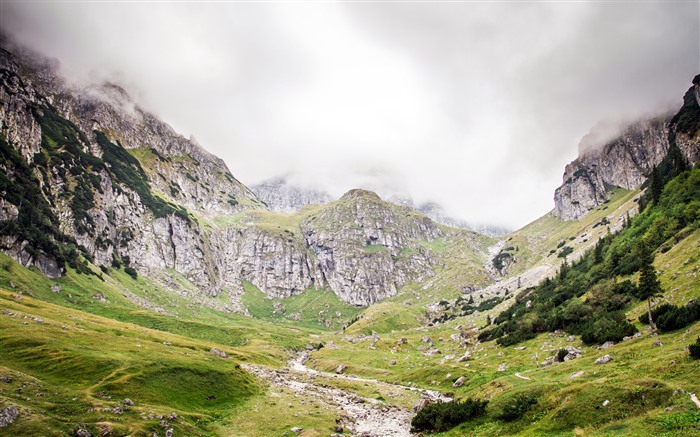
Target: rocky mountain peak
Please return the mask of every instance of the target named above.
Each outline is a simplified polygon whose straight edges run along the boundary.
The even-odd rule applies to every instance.
[[[605,202],[609,197],[609,187],[613,186],[628,189],[635,189],[644,183],[654,167],[659,164],[666,154],[671,144],[677,145],[687,161],[694,164],[700,156],[700,140],[697,134],[700,124],[700,106],[698,98],[700,94],[700,79],[697,75],[693,80],[694,86],[690,88],[684,97],[683,105],[675,115],[668,113],[630,123],[617,130],[614,124],[599,124],[580,141],[578,158],[566,166],[563,178],[563,184],[554,191],[555,215],[565,220],[578,220],[589,211]]]

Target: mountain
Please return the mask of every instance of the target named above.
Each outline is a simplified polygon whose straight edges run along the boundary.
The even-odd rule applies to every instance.
[[[443,435],[698,435],[697,362],[689,354],[699,343],[700,168],[696,165],[700,126],[698,77],[677,114],[631,124],[620,134],[600,126],[581,144],[581,156],[569,167],[556,209],[520,230],[495,238],[441,224],[401,200],[361,189],[351,190],[335,201],[316,202],[298,192],[294,213],[277,213],[231,174],[223,162],[134,103],[115,83],[79,88],[60,79],[57,63],[4,42],[0,62],[0,435],[115,435],[323,435],[410,436],[413,426],[443,428],[447,418],[475,415]],[[659,297],[648,299],[638,293],[645,282],[653,287]],[[286,181],[270,183],[270,194],[284,194]],[[660,330],[646,328],[649,308]],[[434,216],[442,213],[439,205],[420,206]]]
[[[584,216],[587,212],[608,200],[611,187],[634,189],[643,184],[650,175],[653,168],[660,163],[672,144],[677,146],[687,161],[694,164],[700,157],[700,141],[694,134],[699,113],[698,105],[700,101],[700,75],[694,78],[693,85],[684,96],[683,106],[676,115],[666,114],[632,123],[622,128],[621,132],[609,140],[609,135],[604,126],[598,126],[581,140],[578,158],[566,166],[563,178],[563,183],[555,192],[555,215],[566,220],[577,220]]]
[[[310,188],[303,188],[290,183],[283,177],[275,177],[251,186],[251,190],[273,211],[285,213],[294,213],[299,211],[309,205],[321,205],[329,202],[334,199],[329,193]]]
[[[309,205],[321,205],[330,202],[333,197],[327,192],[311,188],[305,188],[294,184],[283,177],[275,177],[251,186],[251,190],[273,211],[288,213],[297,212]],[[403,194],[378,192],[382,197],[390,202],[411,207],[424,214],[436,222],[450,227],[468,230],[492,237],[496,237],[506,234],[509,230],[499,226],[471,224],[464,220],[450,216],[441,205],[435,202],[425,202],[417,205],[410,196]]]
[[[94,264],[104,275],[122,267],[135,276],[139,274],[168,285],[174,292],[192,295],[202,303],[219,308],[218,296],[224,295],[231,301],[226,308],[242,310],[240,300],[248,282],[272,298],[285,298],[313,290],[329,289],[345,302],[366,306],[396,294],[403,285],[433,276],[444,263],[440,254],[428,247],[439,239],[447,244],[474,237],[447,230],[408,207],[386,203],[370,191],[351,191],[336,202],[291,214],[269,212],[264,202],[233,176],[224,163],[195,142],[176,134],[169,126],[138,106],[120,86],[108,83],[81,89],[68,84],[58,75],[56,63],[10,46],[0,54],[0,102],[0,140],[3,174],[0,201],[0,248],[25,267],[35,266],[51,279],[65,275],[67,266],[89,275]],[[479,271],[478,284],[489,279],[480,268],[478,256],[470,257],[475,272]],[[313,197],[299,190],[284,188],[286,195],[299,195],[308,204]],[[279,191],[288,185],[278,182],[265,192],[283,198]],[[190,290],[179,282],[179,275],[194,287]]]

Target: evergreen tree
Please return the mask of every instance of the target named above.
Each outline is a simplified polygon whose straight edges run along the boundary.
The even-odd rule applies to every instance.
[[[652,330],[655,331],[656,327],[653,321],[651,310],[651,299],[662,294],[662,290],[655,269],[652,264],[654,256],[648,248],[642,243],[640,248],[641,260],[640,274],[637,294],[640,299],[646,299],[648,308],[649,323]]]
[[[649,188],[651,195],[651,204],[656,205],[660,199],[663,188],[663,182],[659,173],[658,167],[654,167],[651,174],[650,181],[650,188]]]

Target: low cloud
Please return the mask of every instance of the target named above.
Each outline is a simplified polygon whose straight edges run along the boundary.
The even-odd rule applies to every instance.
[[[576,156],[578,142],[594,125],[605,120],[628,119],[678,106],[693,76],[700,71],[698,2],[665,2],[389,3],[1,3],[0,24],[21,42],[61,60],[64,72],[74,81],[116,80],[184,136],[195,135],[204,147],[225,159],[234,174],[249,185],[274,176],[290,174],[301,184],[321,187],[337,195],[355,186],[408,192],[418,203],[432,200],[442,203],[447,211],[469,221],[519,227],[551,209],[553,189],[560,184],[564,165]]]

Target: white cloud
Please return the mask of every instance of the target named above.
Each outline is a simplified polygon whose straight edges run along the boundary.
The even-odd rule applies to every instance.
[[[5,3],[1,3],[0,23],[20,41],[60,59],[71,78],[116,77],[146,105],[186,137],[193,133],[204,147],[225,159],[234,174],[249,185],[275,175],[293,173],[299,183],[322,186],[337,195],[357,185],[386,190],[407,191],[418,201],[437,200],[448,210],[470,221],[520,226],[548,211],[565,163],[576,157],[578,140],[596,123],[607,118],[628,118],[679,102],[698,69],[698,4],[690,2],[588,3],[470,3]]]

